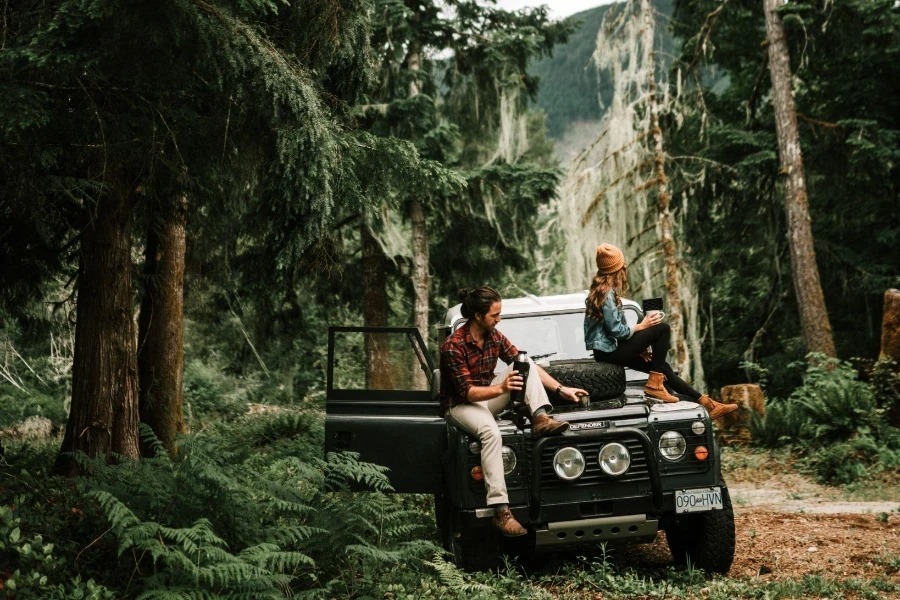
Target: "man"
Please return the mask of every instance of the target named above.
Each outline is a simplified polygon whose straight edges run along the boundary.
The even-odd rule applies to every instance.
[[[441,348],[440,364],[441,378],[440,405],[446,418],[479,439],[481,446],[481,459],[487,492],[487,504],[494,508],[493,526],[506,536],[513,537],[527,534],[526,529],[515,519],[510,511],[502,461],[502,439],[495,417],[510,403],[510,391],[525,390],[525,400],[532,417],[532,431],[536,436],[562,433],[569,427],[568,422],[555,420],[546,413],[551,407],[546,390],[551,389],[570,402],[578,402],[578,397],[588,395],[587,391],[562,385],[529,359],[531,374],[526,383],[513,366],[518,350],[496,327],[501,319],[501,297],[494,289],[485,286],[472,290],[460,289],[459,298],[462,303],[462,314],[469,321],[446,339]],[[509,365],[499,376],[492,375],[499,358]]]

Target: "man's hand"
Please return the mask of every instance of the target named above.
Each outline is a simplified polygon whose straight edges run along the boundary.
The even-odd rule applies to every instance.
[[[503,381],[500,385],[502,393],[508,393],[512,391],[518,391],[523,389],[524,385],[524,380],[517,370],[513,370],[510,374],[508,378]]]
[[[639,356],[646,362],[651,362],[652,358],[652,349],[653,348],[649,347],[642,351]]]
[[[575,403],[579,402],[580,397],[585,396],[589,396],[589,392],[583,389],[566,386],[562,386],[559,391],[559,395],[563,398],[571,402]]]

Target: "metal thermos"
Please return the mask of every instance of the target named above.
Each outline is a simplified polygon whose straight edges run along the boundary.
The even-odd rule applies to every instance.
[[[514,362],[514,370],[518,371],[523,380],[523,390],[512,390],[510,394],[512,402],[517,403],[523,403],[525,400],[525,383],[526,385],[530,369],[530,364],[528,361],[527,352],[520,350]]]

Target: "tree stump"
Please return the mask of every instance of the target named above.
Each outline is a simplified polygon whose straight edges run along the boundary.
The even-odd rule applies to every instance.
[[[885,292],[884,297],[880,359],[893,359],[898,368],[900,368],[900,290],[894,289],[890,289]]]
[[[742,445],[748,443],[751,439],[749,424],[754,412],[760,415],[765,415],[765,399],[761,388],[754,384],[740,384],[722,387],[720,401],[725,404],[738,404],[738,410],[726,415],[717,422],[717,426],[719,443],[725,445]]]

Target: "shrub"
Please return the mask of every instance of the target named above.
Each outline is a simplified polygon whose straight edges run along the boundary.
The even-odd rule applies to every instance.
[[[104,586],[96,584],[92,578],[84,582],[80,575],[69,578],[64,569],[65,559],[58,557],[54,551],[54,543],[45,543],[41,535],[27,536],[22,533],[21,521],[10,507],[0,505],[0,564],[11,565],[16,570],[8,571],[5,576],[0,571],[0,590],[5,590],[18,600],[102,600],[115,598],[114,594]]]
[[[796,389],[787,400],[774,399],[767,408],[767,414],[762,418],[756,417],[750,425],[755,442],[766,447],[777,447],[789,444],[795,444],[804,455],[804,462],[820,481],[828,483],[850,483],[873,472],[894,468],[898,463],[898,451],[900,447],[900,432],[885,420],[886,409],[877,387],[858,379],[856,370],[847,362],[811,355],[805,374],[803,385]]]
[[[246,412],[254,387],[258,384],[252,379],[242,379],[228,376],[212,365],[194,359],[186,361],[184,369],[184,400],[186,412],[193,420],[205,421],[217,418],[232,419]]]

